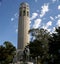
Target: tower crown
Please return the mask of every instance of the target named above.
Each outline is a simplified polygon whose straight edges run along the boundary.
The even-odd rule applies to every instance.
[[[25,2],[23,2],[19,5],[22,7],[29,7],[29,4]]]
[[[28,16],[29,18],[29,4],[25,2],[22,2],[20,5],[20,16]]]

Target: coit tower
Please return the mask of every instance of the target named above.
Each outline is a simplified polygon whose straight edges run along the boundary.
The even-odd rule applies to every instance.
[[[29,36],[28,32],[30,28],[29,26],[30,22],[30,18],[29,15],[30,17],[30,12],[28,3],[24,2],[20,4],[19,12],[19,16],[18,29],[18,49],[19,49],[23,50],[25,47],[29,42]]]

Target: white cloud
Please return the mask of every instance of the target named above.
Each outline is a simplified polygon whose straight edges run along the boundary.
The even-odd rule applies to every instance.
[[[41,28],[45,29],[45,25],[43,23],[43,26]]]
[[[60,1],[58,0],[52,0],[53,3]]]
[[[43,27],[43,29],[47,29],[49,33],[50,32],[51,34],[54,33],[55,29],[55,27],[51,28],[47,28],[47,27],[43,25],[42,29]]]
[[[55,19],[57,19],[57,21],[56,25],[59,26],[60,26],[60,15],[59,13],[56,17],[55,15]]]
[[[37,0],[34,1],[37,2]]]
[[[47,22],[46,26],[47,28],[52,25],[52,21],[48,21],[50,22]]]
[[[55,20],[54,19],[51,15],[50,18],[51,20]]]
[[[30,23],[31,25],[31,20]]]
[[[14,21],[17,17],[18,19],[18,14],[16,12],[13,17],[12,16],[11,21]]]
[[[60,10],[60,5],[58,5],[58,10]]]
[[[47,4],[49,3],[45,4],[40,8],[42,8],[41,11],[40,17],[43,17],[46,13],[47,12],[49,11],[49,4]]]
[[[60,26],[60,19],[58,19],[57,24],[57,26]]]
[[[14,18],[11,18],[11,21],[14,21]]]
[[[46,23],[46,25],[43,24],[42,28],[44,29],[48,29],[49,31],[51,30],[47,28],[52,25],[52,21],[50,21]]]
[[[51,29],[47,29],[49,33],[50,31],[51,33]]]
[[[55,27],[53,27],[51,33],[54,33],[55,29]]]
[[[34,23],[33,28],[39,28],[40,24],[42,20],[40,19],[36,19]]]
[[[58,0],[52,0],[53,3],[57,1]]]
[[[58,14],[58,18],[60,18],[60,14]]]
[[[55,15],[55,19],[59,19],[60,18],[60,14],[59,13],[56,17]]]
[[[55,20],[56,19],[59,17],[55,16]]]
[[[18,13],[15,13],[14,16],[16,18],[18,18]]]
[[[31,20],[35,19],[38,15],[38,13],[32,13],[32,17],[29,19]]]
[[[18,29],[16,29],[16,34],[18,31]]]
[[[51,29],[47,28],[49,27],[43,26],[42,27],[42,28],[48,30],[48,32],[51,32]]]

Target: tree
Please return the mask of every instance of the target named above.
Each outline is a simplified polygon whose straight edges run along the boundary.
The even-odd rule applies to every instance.
[[[6,58],[5,54],[4,56],[5,50],[5,46],[4,48],[1,44],[0,49],[0,63],[2,64]]]
[[[34,57],[40,56],[43,51],[41,45],[41,44],[38,40],[34,40],[32,43],[31,41],[29,45],[31,56]]]
[[[53,33],[51,39],[50,38],[49,48],[49,52],[52,57],[50,58],[55,60],[53,60],[53,62],[55,64],[60,64],[60,27],[56,28],[55,33]]]
[[[13,52],[17,49],[11,44],[13,43],[7,41],[3,43],[5,44],[2,46],[0,46],[0,63],[3,64],[8,64],[12,62],[15,54],[15,52]]]
[[[40,56],[40,58],[41,62],[42,62],[49,58],[48,52],[49,50],[48,44],[49,40],[48,39],[50,38],[50,34],[47,30],[41,29],[32,29],[28,32],[30,32],[33,38],[36,38],[32,41],[31,42],[29,45],[30,50],[31,54],[31,56],[35,58],[36,57]]]

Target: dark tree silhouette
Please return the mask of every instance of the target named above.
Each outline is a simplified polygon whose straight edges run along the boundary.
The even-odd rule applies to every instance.
[[[60,27],[56,28],[55,33],[53,33],[51,39],[50,38],[49,48],[49,52],[51,56],[51,59],[53,59],[53,62],[52,63],[56,64],[60,64]]]
[[[0,48],[0,64],[10,64],[8,63],[13,62],[13,57],[14,59],[15,52],[13,52],[17,49],[11,44],[13,43],[7,41],[3,43],[5,44],[3,45],[1,45]]]

